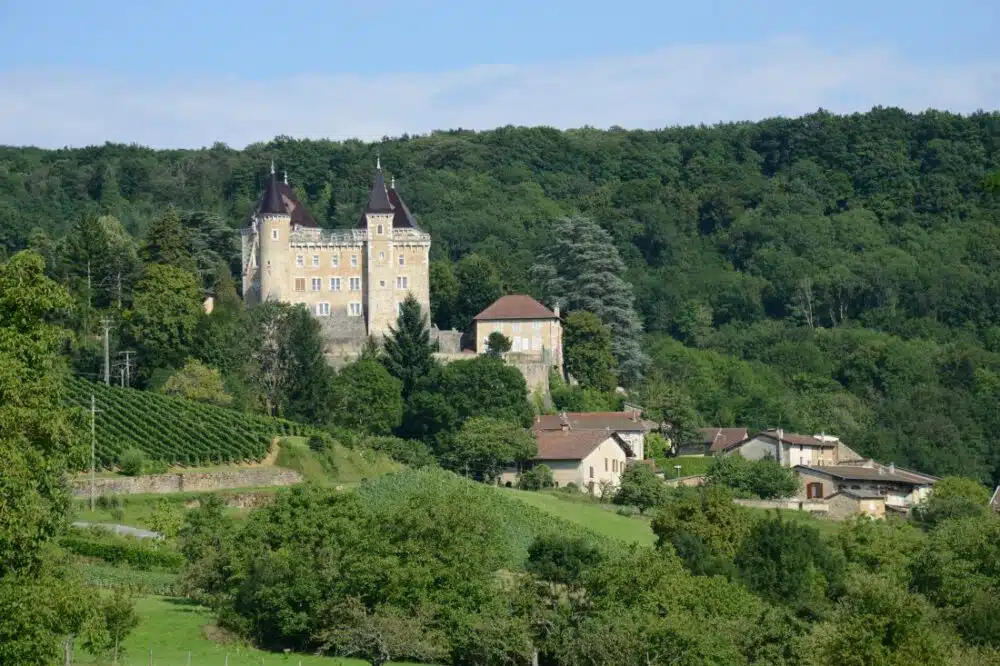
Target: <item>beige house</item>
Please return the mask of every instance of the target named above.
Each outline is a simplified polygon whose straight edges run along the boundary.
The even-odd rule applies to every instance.
[[[536,360],[548,367],[555,367],[562,373],[563,361],[563,338],[558,306],[553,312],[528,295],[507,295],[500,298],[473,318],[475,351],[481,355],[487,351],[489,334],[499,332],[512,341],[509,355],[520,361]]]
[[[799,499],[828,499],[837,493],[846,492],[865,497],[882,496],[887,508],[906,511],[928,498],[937,477],[898,468],[891,464],[887,466],[868,460],[858,464],[846,464],[823,466],[797,465],[793,467],[800,481]]]
[[[374,182],[366,205],[355,229],[322,230],[295,195],[287,180],[277,180],[272,163],[270,177],[263,196],[242,235],[243,294],[245,302],[250,305],[270,300],[303,304],[319,319],[329,338],[341,338],[361,344],[368,335],[380,337],[395,323],[400,304],[412,293],[429,314],[429,261],[430,235],[420,229],[396,189],[394,179],[387,188],[380,164],[376,166]]]
[[[582,490],[600,496],[604,487],[617,488],[620,484],[620,478],[633,454],[627,443],[616,433],[597,430],[573,430],[535,431],[539,452],[530,464],[544,464],[552,470],[556,487],[564,487],[572,483]],[[518,471],[510,469],[504,472],[499,480],[503,484],[516,485]]]
[[[618,412],[568,413],[556,415],[542,415],[537,417],[532,429],[536,433],[557,431],[567,429],[574,431],[597,431],[607,433],[616,433],[628,446],[636,460],[643,461],[645,450],[645,437],[654,427],[653,422],[643,419],[639,410],[633,409],[628,411]]]
[[[818,466],[837,465],[849,462],[863,462],[863,458],[836,437],[824,434],[816,435],[803,435],[787,433],[779,429],[771,431],[763,431],[753,436],[731,444],[727,447],[717,449],[714,453],[723,455],[738,454],[751,460],[757,460],[770,457],[780,462],[783,466],[812,465]]]

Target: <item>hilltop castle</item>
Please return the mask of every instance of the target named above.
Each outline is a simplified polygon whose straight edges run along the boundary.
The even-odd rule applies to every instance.
[[[395,323],[401,304],[410,292],[419,301],[425,313],[430,313],[429,282],[430,235],[421,230],[396,190],[394,180],[387,188],[380,163],[376,165],[374,182],[365,207],[355,228],[339,230],[322,230],[297,198],[286,180],[277,180],[272,163],[270,176],[262,198],[250,217],[249,226],[242,230],[243,295],[247,306],[271,300],[305,304],[319,320],[331,349],[346,351],[359,348],[367,336],[383,337]]]

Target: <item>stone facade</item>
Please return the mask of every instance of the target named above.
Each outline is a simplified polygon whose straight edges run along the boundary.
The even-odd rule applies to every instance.
[[[420,302],[426,313],[430,312],[429,281],[430,235],[418,228],[394,187],[387,188],[379,167],[368,204],[356,229],[328,230],[318,228],[287,186],[278,185],[272,170],[270,183],[261,204],[251,217],[250,224],[242,232],[243,296],[248,306],[271,300],[304,305],[323,323],[330,353],[352,355],[363,345],[366,336],[382,337],[395,322],[400,304],[410,293]]]
[[[186,492],[208,492],[233,488],[287,486],[299,483],[303,480],[300,474],[292,470],[268,467],[214,472],[187,472],[127,477],[99,478],[95,480],[96,496],[130,494],[162,494]],[[90,481],[86,478],[75,478],[70,483],[72,495],[77,498],[86,498],[90,496]]]

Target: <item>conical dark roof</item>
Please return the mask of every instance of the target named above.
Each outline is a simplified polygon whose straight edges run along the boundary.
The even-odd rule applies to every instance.
[[[259,214],[273,214],[288,215],[288,211],[282,200],[275,174],[272,168],[262,200]]]
[[[393,212],[393,207],[390,201],[382,171],[379,167],[376,171],[376,176],[365,211],[367,213],[389,213]]]

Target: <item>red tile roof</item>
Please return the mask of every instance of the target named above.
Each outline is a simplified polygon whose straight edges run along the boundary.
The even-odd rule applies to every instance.
[[[802,435],[793,433],[781,433],[780,437],[781,441],[789,444],[806,446],[831,448],[836,447],[839,442],[838,438],[831,436]],[[758,437],[763,437],[775,440],[779,439],[778,431],[763,431],[754,436]]]
[[[698,431],[702,437],[703,444],[708,447],[710,452],[716,452],[728,449],[749,437],[747,428],[729,428],[711,427],[709,428],[699,428]]]
[[[539,319],[557,319],[556,315],[550,310],[530,296],[524,295],[507,295],[500,298],[473,318],[476,320]]]
[[[628,455],[632,455],[631,449],[617,434],[596,430],[557,430],[553,431],[536,431],[535,435],[538,447],[538,453],[535,460],[581,460],[585,458],[601,444],[609,438],[613,438]]]
[[[624,432],[649,431],[651,426],[650,422],[642,420],[637,413],[629,412],[593,412],[589,413],[566,413],[571,430],[607,430]],[[562,428],[560,415],[543,415],[538,417],[533,425],[535,432],[559,430]]]

